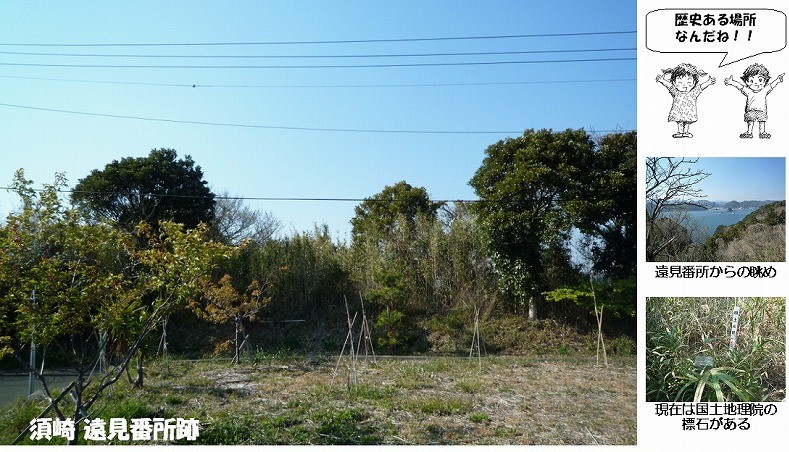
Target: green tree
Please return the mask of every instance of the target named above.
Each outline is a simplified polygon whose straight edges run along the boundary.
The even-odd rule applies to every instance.
[[[157,228],[161,221],[168,220],[183,224],[188,229],[194,229],[200,222],[211,223],[214,218],[215,201],[214,196],[203,179],[202,169],[188,156],[178,160],[175,149],[153,149],[147,157],[133,158],[129,157],[107,164],[103,170],[94,170],[76,185],[71,196],[72,202],[96,220],[110,220],[129,232],[143,221]]]
[[[600,283],[599,290],[621,312],[633,312],[635,298],[636,224],[635,182],[636,132],[608,134],[595,141],[584,130],[567,130],[563,132],[527,130],[523,136],[501,141],[489,147],[483,164],[470,182],[482,200],[474,206],[488,239],[489,249],[503,289],[521,300],[516,306],[517,310],[529,308],[530,317],[539,317],[544,294],[555,289],[585,290],[588,275],[584,276],[583,266],[594,272]]]
[[[435,220],[437,211],[443,203],[436,203],[431,201],[425,187],[414,187],[404,181],[401,181],[392,186],[385,186],[382,191],[365,200],[355,208],[355,215],[352,219],[352,233],[355,243],[367,237],[381,237],[393,232],[397,225],[412,227],[418,215],[423,215]]]
[[[575,225],[580,231],[594,239],[591,250],[594,272],[598,275],[614,278],[629,278],[635,276],[637,239],[636,230],[636,162],[637,136],[635,132],[609,134],[599,139],[592,163],[581,182],[581,187],[585,186],[585,192],[577,193],[576,199],[572,203],[577,219]]]
[[[161,220],[157,233],[143,222],[131,233],[103,223],[85,221],[80,211],[65,207],[57,195],[65,185],[65,178],[58,176],[54,184],[46,185],[41,193],[36,193],[20,169],[12,186],[22,199],[22,209],[9,215],[0,235],[0,332],[3,339],[0,356],[13,356],[28,371],[34,372],[51,402],[48,408],[60,419],[73,418],[76,424],[89,416],[104,391],[120,379],[147,338],[165,316],[201,292],[205,275],[210,275],[219,260],[232,252],[231,248],[205,240],[209,231],[204,225],[185,232],[179,224]],[[50,350],[56,349],[77,376],[68,389],[58,397],[48,385],[46,367],[28,369],[25,357],[31,342],[37,344],[41,361],[45,362]],[[73,394],[73,413],[64,413],[63,395]]]
[[[563,245],[580,209],[578,202],[585,197],[587,172],[594,159],[595,143],[584,130],[568,130],[562,132],[528,130],[520,137],[503,140],[488,147],[484,161],[470,182],[480,199],[474,209],[487,235],[491,257],[498,273],[501,288],[520,299],[519,310],[528,310],[530,318],[541,318],[543,292],[549,290],[550,266],[557,256],[566,255]]]
[[[202,298],[190,301],[190,307],[198,316],[216,324],[221,324],[232,320],[234,324],[234,338],[232,342],[234,351],[233,364],[240,364],[241,354],[245,350],[251,355],[251,348],[248,331],[244,324],[244,320],[253,321],[258,313],[269,300],[263,296],[263,283],[255,279],[246,287],[241,289],[235,288],[233,278],[226,273],[216,284],[207,284]],[[226,348],[231,341],[222,341],[216,349],[220,350]]]
[[[341,303],[343,296],[351,291],[348,274],[343,267],[343,257],[344,247],[332,240],[327,225],[315,226],[314,231],[300,233],[285,239],[267,244],[264,248],[268,264],[271,269],[271,287],[272,299],[279,308],[283,308],[291,315],[310,315],[326,311],[326,306]]]
[[[431,201],[425,187],[414,187],[402,181],[392,186],[385,186],[382,191],[369,198],[356,207],[356,215],[351,221],[353,228],[353,244],[357,274],[360,285],[365,293],[370,296],[372,302],[388,309],[397,309],[409,314],[424,310],[427,299],[427,283],[420,269],[420,264],[428,254],[430,229],[437,219],[437,211],[442,204]]]
[[[452,211],[446,229],[445,238],[442,242],[444,253],[431,259],[442,269],[439,273],[440,280],[437,284],[447,300],[447,304],[460,305],[466,308],[475,304],[481,307],[488,305],[492,305],[498,294],[495,275],[489,257],[484,234],[476,217],[471,211],[468,204],[456,203]]]
[[[356,209],[356,215],[351,221],[353,228],[353,273],[366,301],[370,303],[369,312],[378,316],[374,333],[381,346],[391,351],[415,350],[425,345],[416,322],[431,310],[434,299],[434,267],[431,263],[431,237],[434,226],[438,226],[437,213],[443,203],[432,202],[425,187],[414,187],[405,182],[401,181],[364,200]]]

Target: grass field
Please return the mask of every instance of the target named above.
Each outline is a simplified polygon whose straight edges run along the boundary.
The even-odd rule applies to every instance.
[[[557,356],[548,358],[488,357],[479,361],[460,358],[378,359],[358,362],[355,374],[346,362],[339,364],[331,358],[265,357],[252,364],[232,366],[225,361],[158,361],[149,365],[144,389],[134,389],[120,381],[101,405],[99,418],[179,417],[200,419],[201,431],[197,444],[616,444],[636,444],[636,376],[635,357],[616,357],[607,368],[595,365],[595,357]],[[0,417],[0,444],[8,444],[45,405],[20,402]]]

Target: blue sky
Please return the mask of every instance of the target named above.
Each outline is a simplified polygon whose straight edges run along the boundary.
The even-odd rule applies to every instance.
[[[785,200],[786,167],[784,158],[754,157],[750,158],[730,157],[700,158],[693,168],[701,169],[712,174],[699,184],[707,199],[712,201]]]
[[[293,66],[484,62],[632,58],[636,51],[598,51],[635,47],[636,33],[598,35],[351,43],[185,46],[106,46],[112,44],[213,43],[373,40],[635,31],[636,25],[635,1],[481,2],[419,1],[403,2],[290,1],[284,2],[0,2],[0,83],[0,146],[0,186],[5,185],[20,166],[35,183],[51,182],[55,172],[64,171],[73,185],[90,171],[122,157],[147,155],[152,148],[173,148],[197,161],[214,191],[249,197],[365,198],[401,180],[426,188],[434,199],[475,199],[468,182],[481,163],[488,145],[529,128],[607,130],[636,128],[635,60],[362,68],[151,68],[65,67],[61,65],[134,66]],[[314,223],[325,223],[341,237],[348,233],[355,203],[249,201],[250,206],[272,213],[284,223],[286,233],[311,229]],[[82,115],[45,110],[54,110],[170,120],[260,126],[426,132],[483,132],[487,133],[398,133],[297,130],[189,124]],[[0,189],[0,217],[16,206],[15,196]],[[477,53],[488,55],[400,57],[364,57],[359,55]],[[543,52],[549,49],[563,53],[489,54],[493,52]],[[276,56],[280,58],[220,58],[216,56]],[[109,57],[122,54],[152,57]],[[50,54],[105,55],[88,57]]]

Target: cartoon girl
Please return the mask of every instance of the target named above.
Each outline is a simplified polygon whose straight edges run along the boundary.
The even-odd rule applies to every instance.
[[[700,78],[708,76],[705,72],[698,69],[692,64],[683,63],[674,68],[665,69],[656,77],[656,81],[668,89],[673,98],[672,106],[667,120],[677,122],[678,133],[671,135],[675,138],[689,138],[693,136],[688,130],[689,125],[697,121],[697,98],[705,88],[715,83],[715,78],[710,76],[703,82],[699,83]]]
[[[746,102],[744,120],[747,124],[747,129],[745,133],[739,134],[740,138],[752,138],[754,122],[759,122],[759,138],[765,139],[769,139],[771,135],[765,131],[765,123],[767,119],[767,112],[766,97],[777,85],[783,81],[784,74],[780,75],[770,84],[770,74],[766,67],[757,63],[749,66],[744,72],[741,79],[745,84],[733,79],[732,75],[724,80],[724,84],[728,86],[734,86],[747,98]]]

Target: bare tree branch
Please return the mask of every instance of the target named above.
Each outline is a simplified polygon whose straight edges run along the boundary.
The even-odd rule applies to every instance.
[[[683,229],[687,231],[689,218],[676,217],[668,220],[668,214],[671,210],[681,206],[695,206],[704,207],[695,200],[706,196],[697,185],[711,174],[701,169],[695,169],[687,166],[698,163],[698,159],[663,157],[648,157],[646,164],[646,199],[647,205],[646,226],[646,247],[647,261],[654,261],[662,253],[680,239],[679,235]]]
[[[231,196],[226,190],[216,197],[215,214],[213,225],[215,233],[224,241],[236,246],[246,240],[250,240],[256,243],[263,243],[271,239],[281,228],[281,222],[268,212],[262,212],[245,205],[243,199]]]

